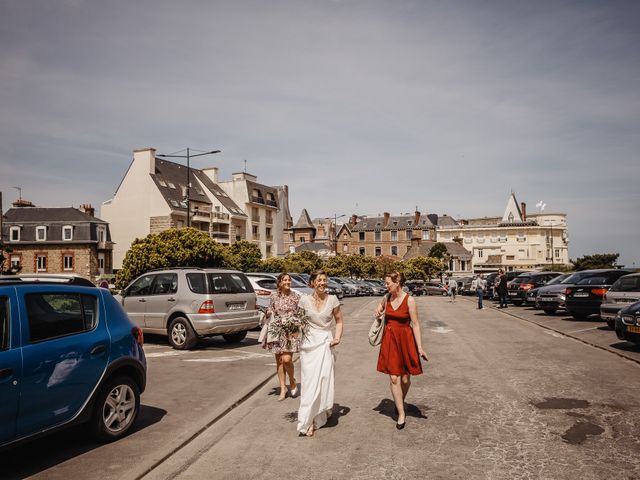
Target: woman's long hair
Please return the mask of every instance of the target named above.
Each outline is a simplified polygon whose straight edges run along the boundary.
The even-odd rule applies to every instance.
[[[312,272],[311,273],[309,279],[309,284],[313,289],[314,287],[314,283],[317,277],[321,275],[328,277],[327,272],[321,269],[319,269]]]
[[[291,280],[291,276],[286,272],[282,272],[277,278],[276,280],[277,284],[277,289],[279,293],[282,293],[283,292],[282,287],[282,283],[285,278],[285,277],[289,277]]]

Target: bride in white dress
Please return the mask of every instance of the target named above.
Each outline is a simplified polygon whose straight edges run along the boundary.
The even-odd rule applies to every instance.
[[[334,365],[335,359],[333,349],[340,342],[343,331],[343,320],[339,302],[336,296],[327,294],[326,290],[327,282],[327,276],[324,271],[320,270],[310,274],[310,284],[314,289],[314,294],[301,297],[298,305],[303,307],[309,318],[309,324],[300,347],[301,377],[302,386],[301,390],[297,429],[299,433],[309,436],[313,435],[315,430],[323,426],[331,414],[334,401]],[[334,319],[336,325],[334,337],[331,328]]]

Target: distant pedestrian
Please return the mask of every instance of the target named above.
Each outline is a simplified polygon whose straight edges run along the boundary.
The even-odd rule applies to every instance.
[[[329,295],[326,290],[328,279],[327,274],[322,270],[317,270],[310,275],[309,284],[315,289],[313,294],[303,296],[300,302],[308,317],[308,324],[300,348],[301,375],[302,387],[298,417],[297,429],[300,435],[313,436],[316,429],[322,427],[331,415],[334,401],[334,347],[340,343],[343,331],[343,318],[338,299],[335,295]],[[332,325],[335,320],[335,335],[332,334]]]
[[[449,295],[451,299],[451,302],[455,302],[458,286],[457,282],[455,279],[451,278],[448,282],[448,289]]]
[[[263,348],[270,352],[275,354],[276,367],[280,388],[278,400],[283,401],[287,397],[286,376],[289,377],[291,397],[296,397],[298,389],[294,374],[294,367],[292,359],[293,353],[299,353],[300,333],[284,334],[276,337],[268,334],[263,343]],[[277,278],[277,292],[272,295],[267,312],[268,321],[271,322],[297,313],[300,296],[291,290],[291,277],[286,273],[282,273]]]
[[[419,375],[423,373],[420,359],[428,360],[422,347],[420,326],[415,299],[401,289],[405,280],[402,272],[393,272],[386,276],[385,285],[389,293],[379,305],[376,310],[376,316],[384,315],[386,320],[377,365],[377,371],[388,374],[390,379],[390,387],[395,406],[397,417],[396,429],[400,430],[405,427],[406,415],[404,402],[411,384],[411,375]]]
[[[478,309],[483,309],[483,300],[484,294],[486,287],[486,281],[484,278],[483,274],[479,274],[479,276],[474,279],[472,283],[472,290],[476,290],[475,291],[478,297]]]
[[[499,298],[499,308],[508,308],[508,295],[507,280],[503,269],[500,269],[495,281],[496,283],[496,288]]]

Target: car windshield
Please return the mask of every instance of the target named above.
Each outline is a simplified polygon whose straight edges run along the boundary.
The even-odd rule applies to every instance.
[[[553,278],[546,283],[545,286],[558,284],[561,283],[566,279],[572,275],[570,274],[564,274]]]
[[[640,291],[640,276],[630,276],[619,278],[612,286],[610,290],[612,291],[631,292],[636,292]]]
[[[531,280],[531,276],[527,275],[523,276],[520,276],[515,278],[512,282],[514,284],[519,284],[526,283]]]

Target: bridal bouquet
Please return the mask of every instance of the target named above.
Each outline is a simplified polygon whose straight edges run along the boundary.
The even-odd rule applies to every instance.
[[[306,329],[309,323],[309,318],[306,312],[302,307],[299,307],[295,313],[289,313],[282,315],[274,315],[273,319],[270,321],[268,329],[269,337],[281,339],[281,340],[286,342],[285,348],[291,348],[291,337],[300,334],[304,337]]]

